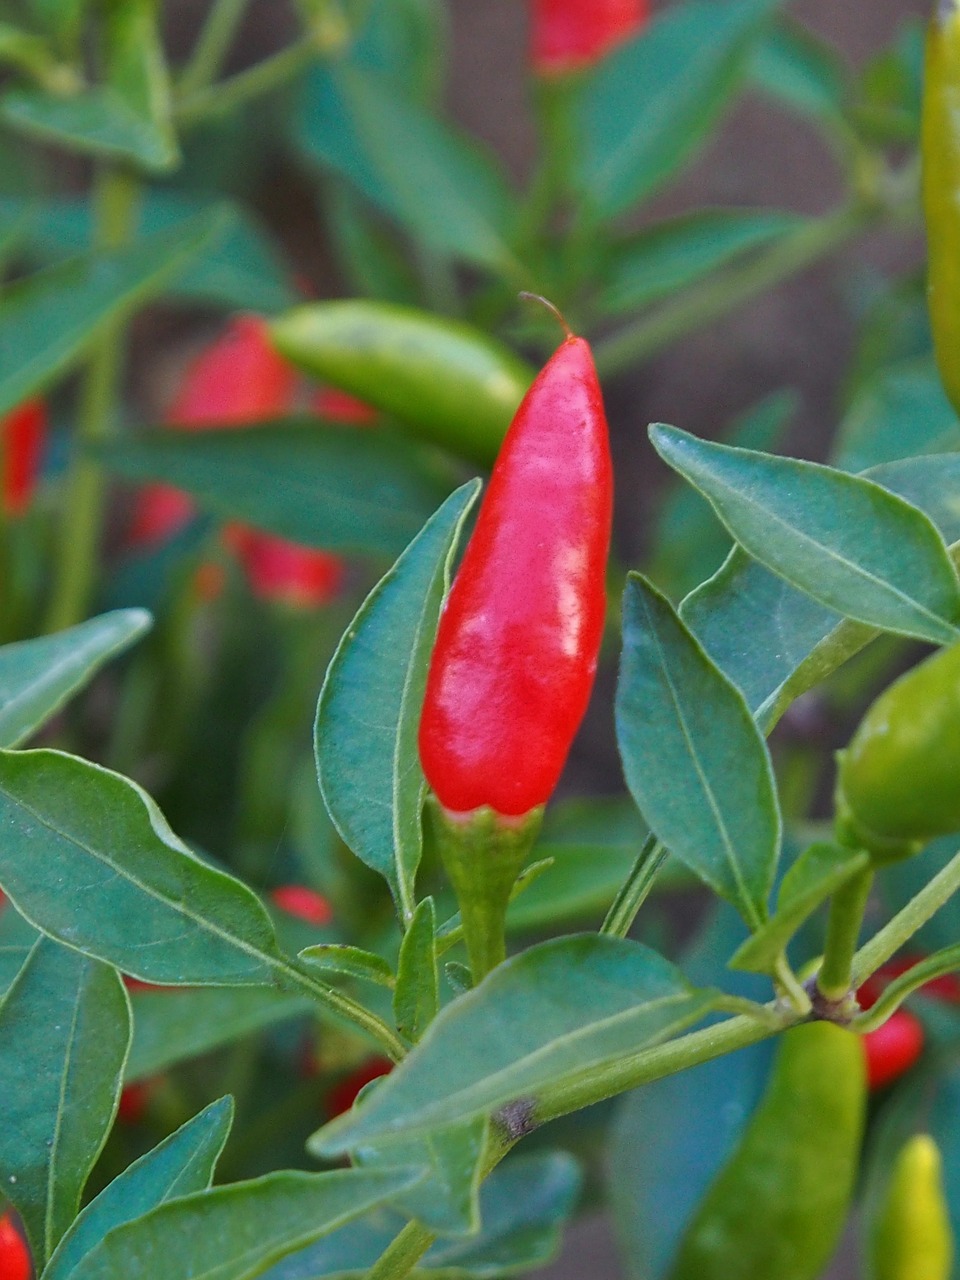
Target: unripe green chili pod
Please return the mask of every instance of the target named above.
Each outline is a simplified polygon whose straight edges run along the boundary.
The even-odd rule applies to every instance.
[[[767,1089],[736,1150],[713,1181],[685,1233],[669,1280],[817,1280],[835,1248],[844,1225],[857,1173],[866,1097],[863,1054],[858,1036],[828,1022],[814,1022],[787,1031],[782,1038]]]
[[[928,658],[888,687],[868,709],[847,749],[839,754],[837,793],[838,832],[845,842],[867,849],[879,863],[914,853],[928,840],[960,829],[960,645],[954,645]]]
[[[960,413],[960,3],[956,0],[938,0],[927,36],[924,83],[922,133],[922,193],[927,232],[929,269],[928,301],[937,362],[947,395]]]
[[[872,1237],[873,1273],[876,1280],[950,1280],[953,1256],[953,1240],[942,1180],[942,1159],[937,1145],[929,1135],[919,1134],[910,1139],[899,1152]]]
[[[272,322],[271,337],[280,353],[311,375],[352,394],[385,413],[414,434],[486,466],[493,462],[512,418],[534,377],[534,370],[503,345],[465,323],[410,308],[365,299],[307,304]]]

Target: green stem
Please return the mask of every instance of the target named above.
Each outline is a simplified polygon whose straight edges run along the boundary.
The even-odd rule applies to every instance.
[[[812,1007],[810,997],[796,976],[785,953],[781,953],[775,964],[775,975],[776,979],[796,1013],[801,1016],[809,1015]]]
[[[183,96],[188,96],[205,88],[217,77],[235,36],[237,28],[247,7],[248,0],[213,0],[189,61],[179,78],[178,87]]]
[[[613,375],[652,355],[688,334],[724,316],[736,307],[763,293],[836,250],[857,235],[878,216],[876,207],[856,202],[804,226],[740,268],[720,273],[701,286],[685,292],[677,299],[598,343],[595,348],[596,363],[601,376]]]
[[[621,887],[600,928],[599,933],[621,938],[626,937],[640,909],[653,887],[656,877],[668,854],[666,849],[651,832],[645,839],[627,879]]]
[[[399,1233],[367,1274],[367,1280],[403,1280],[413,1269],[430,1247],[436,1238],[434,1234],[417,1221],[411,1221]]]
[[[906,973],[891,982],[871,1008],[853,1021],[851,1028],[861,1034],[869,1033],[884,1023],[908,997],[929,982],[956,972],[960,967],[960,945],[955,945],[917,963]]]
[[[274,966],[286,985],[301,989],[331,1012],[361,1028],[377,1041],[394,1062],[400,1061],[406,1054],[407,1048],[397,1035],[374,1013],[347,995],[313,979],[286,961],[275,961]]]
[[[46,624],[48,632],[64,629],[82,620],[86,615],[97,569],[105,484],[101,465],[89,456],[89,448],[109,436],[114,427],[124,344],[125,322],[118,322],[106,328],[94,346],[81,385],[77,425],[68,472],[54,582]],[[132,172],[113,166],[98,170],[93,195],[94,247],[107,250],[120,247],[131,239],[137,220],[139,185]]]
[[[184,96],[177,105],[176,117],[182,127],[191,127],[207,120],[220,118],[261,96],[283,86],[293,79],[310,64],[321,51],[315,36],[311,35],[297,41],[245,71],[239,73],[217,84],[207,86]]]
[[[919,893],[855,954],[853,966],[853,984],[857,986],[895,955],[914,935],[960,888],[960,853],[958,853]]]
[[[853,986],[853,966],[856,949],[874,876],[873,868],[868,868],[852,878],[835,893],[830,903],[824,958],[817,977],[817,989],[824,998],[833,1003],[847,996]]]

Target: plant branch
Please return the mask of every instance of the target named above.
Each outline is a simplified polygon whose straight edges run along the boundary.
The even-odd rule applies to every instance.
[[[47,631],[57,631],[76,624],[85,618],[97,569],[105,485],[102,467],[91,455],[91,447],[108,437],[114,429],[126,329],[125,320],[107,326],[93,347],[82,379],[77,424],[67,476],[53,588],[46,622]],[[109,166],[98,170],[93,193],[95,247],[106,250],[121,247],[130,240],[136,223],[139,189],[136,177],[124,168]]]
[[[866,1034],[884,1023],[909,996],[929,982],[956,972],[960,967],[960,945],[955,945],[932,955],[914,965],[905,973],[890,983],[871,1008],[852,1022],[852,1029],[861,1034]]]
[[[833,213],[808,223],[744,265],[724,272],[596,344],[595,357],[601,377],[613,375],[651,356],[688,334],[724,316],[729,312],[803,270],[836,250],[853,238],[879,216],[875,206],[857,202],[845,205]]]
[[[896,954],[914,935],[960,888],[960,853],[958,853],[921,891],[856,953],[853,964],[853,985],[857,986]]]
[[[395,1238],[371,1269],[367,1272],[367,1280],[401,1280],[408,1275],[434,1242],[436,1235],[414,1219],[408,1223]]]
[[[315,35],[309,35],[292,43],[284,49],[246,70],[218,83],[201,88],[182,97],[176,106],[176,119],[181,126],[189,128],[208,120],[218,119],[260,97],[285,85],[306,69],[321,51]]]
[[[874,876],[872,867],[868,867],[839,888],[830,902],[824,958],[817,977],[817,990],[827,1001],[834,1002],[842,1000],[851,991],[854,957]]]
[[[247,7],[248,0],[213,0],[189,61],[181,74],[178,84],[179,91],[186,97],[205,89],[218,75],[235,36],[239,24]]]
[[[347,995],[312,978],[287,961],[275,961],[274,966],[286,985],[301,989],[331,1012],[361,1028],[377,1041],[394,1062],[398,1062],[407,1054],[407,1048],[401,1039],[374,1013]]]
[[[654,834],[650,832],[643,843],[628,877],[621,887],[600,928],[600,933],[622,938],[626,937],[640,909],[653,887],[657,875],[668,855],[666,848],[659,842]]]

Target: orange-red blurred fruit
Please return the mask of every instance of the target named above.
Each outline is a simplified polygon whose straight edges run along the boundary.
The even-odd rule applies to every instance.
[[[649,19],[649,0],[532,0],[531,54],[534,70],[541,75],[558,75],[582,69],[593,64],[615,47],[640,31]]]
[[[270,896],[275,905],[288,914],[314,926],[324,926],[332,922],[333,914],[329,901],[320,894],[306,886],[298,885],[284,885],[272,890]]]
[[[2,439],[2,501],[4,514],[8,517],[21,516],[28,508],[32,499],[40,470],[47,429],[47,416],[44,402],[38,399],[30,399],[0,419],[0,435]]]
[[[331,1119],[349,1110],[353,1105],[360,1091],[370,1082],[389,1073],[395,1065],[386,1057],[371,1057],[332,1088],[327,1095],[327,1114]]]
[[[15,1225],[11,1213],[5,1213],[0,1219],[0,1280],[28,1280],[32,1274],[31,1258],[25,1241]]]
[[[907,1072],[917,1061],[923,1052],[925,1036],[922,1024],[910,1011],[900,1008],[879,1028],[863,1036],[863,1041],[869,1089],[879,1089],[893,1082]]]

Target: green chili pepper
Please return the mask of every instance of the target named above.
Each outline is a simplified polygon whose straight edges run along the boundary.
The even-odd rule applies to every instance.
[[[960,830],[960,644],[934,654],[896,681],[870,706],[845,752],[838,753],[837,814],[838,833],[843,842],[867,849],[879,863],[916,853],[931,838]]]
[[[944,387],[954,407],[960,413],[960,203],[957,198],[960,193],[960,3],[956,0],[939,0],[927,35],[922,125],[923,199],[927,231],[929,270],[929,308],[937,360]]]
[[[365,300],[307,304],[272,323],[272,339],[280,352],[303,370],[371,404],[417,435],[485,466],[493,463],[512,418],[533,379],[534,370],[505,347],[464,323],[402,306]]]
[[[919,1134],[909,1140],[899,1153],[873,1233],[872,1244],[873,1273],[876,1280],[949,1280],[953,1258],[953,1240],[942,1182],[942,1159],[936,1143],[929,1135]]]
[[[863,1050],[858,1036],[828,1022],[813,1022],[784,1033],[765,1094],[732,1156],[715,1178],[688,1227],[669,1278],[675,1280],[816,1280],[834,1251],[845,1222],[857,1172],[866,1096]]]

